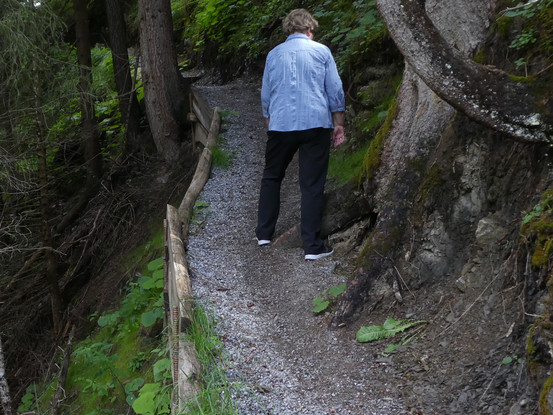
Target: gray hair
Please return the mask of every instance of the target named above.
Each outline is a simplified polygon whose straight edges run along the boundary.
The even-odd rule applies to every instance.
[[[305,33],[309,29],[314,32],[318,27],[318,23],[308,11],[304,9],[294,9],[286,17],[283,22],[283,29],[286,34],[299,33],[297,32]]]

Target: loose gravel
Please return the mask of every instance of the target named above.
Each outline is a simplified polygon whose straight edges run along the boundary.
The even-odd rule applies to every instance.
[[[257,247],[254,230],[256,224],[258,191],[263,167],[266,136],[259,100],[260,81],[239,80],[222,86],[200,86],[200,91],[212,107],[217,106],[223,111],[222,142],[220,147],[232,157],[229,168],[215,167],[199,199],[206,207],[194,218],[188,251],[194,295],[218,316],[218,332],[223,340],[228,368],[226,372],[238,414],[395,414],[408,414],[401,402],[401,391],[393,381],[391,361],[374,355],[366,345],[357,343],[355,339],[355,327],[334,330],[328,329],[328,316],[312,314],[312,300],[328,288],[345,281],[345,276],[338,274],[340,259],[337,255],[314,262],[305,262],[302,248]],[[282,190],[281,216],[277,228],[277,235],[299,222],[299,189],[297,183],[297,160],[288,169]]]

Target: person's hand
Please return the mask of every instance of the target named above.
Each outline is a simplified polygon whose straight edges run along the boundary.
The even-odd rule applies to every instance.
[[[336,148],[344,142],[345,138],[345,133],[344,126],[342,125],[338,125],[334,127],[333,140],[333,144],[334,148]]]

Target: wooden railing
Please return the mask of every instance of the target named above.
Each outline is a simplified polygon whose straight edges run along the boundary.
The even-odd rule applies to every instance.
[[[191,400],[199,390],[199,379],[201,379],[201,366],[198,360],[194,346],[183,334],[193,321],[194,309],[194,299],[191,287],[188,262],[186,255],[186,244],[190,219],[195,202],[208,179],[211,169],[212,156],[211,148],[215,145],[220,126],[220,118],[218,108],[211,109],[197,91],[193,89],[190,98],[191,113],[187,116],[193,125],[193,137],[194,143],[201,143],[204,147],[199,159],[193,179],[178,209],[171,205],[167,205],[166,219],[164,223],[165,233],[165,290],[164,294],[165,300],[166,321],[169,329],[169,347],[171,352],[173,385],[172,413],[177,414],[181,411],[186,403]]]

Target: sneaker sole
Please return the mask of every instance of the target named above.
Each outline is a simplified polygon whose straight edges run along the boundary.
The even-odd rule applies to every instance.
[[[258,246],[266,246],[270,244],[270,240],[258,240]]]
[[[328,252],[317,254],[306,254],[305,256],[305,260],[316,260],[332,255],[334,251],[332,250],[329,252]]]

